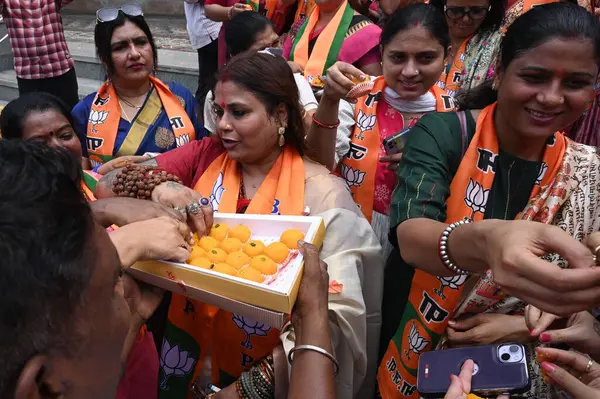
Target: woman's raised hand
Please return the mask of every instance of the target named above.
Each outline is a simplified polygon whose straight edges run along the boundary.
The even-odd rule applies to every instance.
[[[588,248],[558,227],[530,221],[500,221],[490,220],[481,222],[481,229],[472,240],[482,240],[483,249],[477,257],[492,270],[494,280],[504,291],[525,301],[544,311],[558,315],[566,316],[600,304],[600,268],[594,267],[594,259]],[[541,258],[548,253],[558,253],[569,263],[569,269],[564,269]],[[477,243],[472,250],[479,251]]]
[[[178,183],[170,181],[161,184],[154,188],[152,195],[152,201],[171,207],[185,216],[189,225],[200,237],[209,233],[213,223],[213,210],[209,200],[203,197],[197,192]]]
[[[338,61],[327,70],[325,80],[324,94],[323,96],[330,100],[334,100],[338,101],[346,97],[348,93],[355,85],[351,78],[363,80],[368,76],[366,74],[352,65],[344,62]]]

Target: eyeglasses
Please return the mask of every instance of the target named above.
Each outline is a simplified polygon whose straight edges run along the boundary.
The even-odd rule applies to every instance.
[[[97,19],[97,23],[101,23],[110,22],[115,20],[119,17],[119,12],[123,12],[127,16],[133,17],[144,16],[143,11],[141,5],[134,3],[125,4],[119,8],[105,8],[99,9],[96,13]]]
[[[481,6],[464,7],[458,6],[444,6],[444,10],[447,17],[452,20],[456,20],[461,19],[466,15],[471,19],[475,20],[479,20],[484,18],[491,9],[491,5],[487,7]]]

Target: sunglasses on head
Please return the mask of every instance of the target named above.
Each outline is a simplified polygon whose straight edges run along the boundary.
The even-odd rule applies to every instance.
[[[119,8],[105,8],[99,9],[96,13],[97,19],[97,23],[101,23],[110,22],[115,20],[119,17],[119,12],[123,12],[127,16],[133,17],[144,16],[143,11],[141,5],[134,3],[125,4]]]
[[[491,6],[486,7],[482,6],[463,7],[459,6],[444,6],[444,10],[446,15],[449,19],[455,20],[462,19],[466,14],[471,19],[476,20],[484,19],[491,8]]]

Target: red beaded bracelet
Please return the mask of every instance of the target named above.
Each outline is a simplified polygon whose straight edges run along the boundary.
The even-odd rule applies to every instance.
[[[340,123],[339,118],[337,122],[337,123],[331,125],[325,124],[321,122],[316,119],[315,114],[313,114],[312,117],[312,121],[318,126],[322,128],[329,129],[336,129],[339,127]]]

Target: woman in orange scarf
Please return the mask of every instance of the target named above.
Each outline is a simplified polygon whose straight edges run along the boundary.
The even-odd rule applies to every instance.
[[[306,157],[304,143],[304,128],[293,74],[284,59],[264,53],[250,53],[234,57],[223,70],[215,91],[214,111],[216,115],[217,137],[205,139],[154,158],[154,164],[180,178],[183,185],[171,183],[158,186],[152,193],[153,200],[170,206],[188,209],[187,216],[201,236],[211,225],[212,211],[238,213],[301,215],[306,212],[324,217],[326,231],[321,257],[329,266],[330,278],[343,284],[342,293],[329,296],[330,325],[333,331],[335,353],[341,366],[336,385],[338,398],[351,398],[356,393],[366,373],[366,322],[374,305],[363,300],[363,286],[381,284],[382,266],[378,241],[348,192],[344,182],[330,173],[327,169]],[[160,376],[160,398],[183,398],[196,378],[204,376],[211,368],[213,382],[218,386],[230,385],[245,370],[272,352],[281,342],[287,353],[294,344],[294,335],[288,326],[281,331],[240,316],[173,294],[168,311],[168,319],[162,349],[163,366]],[[167,366],[184,355],[184,360],[176,373]],[[275,359],[275,370],[286,370],[286,364]],[[111,188],[113,176],[105,176],[104,182]],[[261,79],[265,76],[276,76],[276,79]],[[362,281],[363,269],[369,267]]]
[[[205,136],[205,131],[196,118],[196,100],[189,90],[176,83],[165,84],[154,76],[157,68],[158,54],[153,38],[140,6],[136,4],[127,4],[120,8],[105,8],[97,11],[97,21],[94,34],[97,53],[106,71],[107,79],[98,90],[82,99],[72,110],[75,130],[79,136],[84,157],[89,160],[94,171],[103,174],[113,169],[107,163],[117,157],[161,153]]]
[[[294,72],[302,72],[310,83],[316,77],[322,75],[337,61],[343,61],[354,65],[370,75],[377,76],[381,75],[380,56],[378,46],[381,29],[366,17],[356,12],[346,0],[317,0],[314,9],[301,24],[295,24],[283,45],[283,56],[290,61]]]
[[[60,99],[48,93],[28,93],[8,103],[0,116],[0,128],[4,133],[3,140],[20,140],[46,144],[51,148],[68,150],[76,159],[81,160],[81,144],[72,126],[70,112]],[[169,208],[159,204],[128,198],[112,198],[95,201],[92,191],[95,187],[96,179],[93,173],[84,170],[81,185],[82,190],[91,207],[96,222],[105,227],[115,224],[122,226],[150,219],[156,219],[145,224],[146,228],[152,226],[162,230],[166,233],[163,237],[156,236],[152,239],[145,233],[141,236],[144,240],[141,246],[151,250],[155,243],[164,249],[169,247],[168,234],[170,224],[156,218],[163,216],[180,219],[181,215]],[[140,329],[142,322],[128,339],[130,352],[126,363],[125,371],[117,392],[116,399],[141,398],[149,399],[156,398],[156,390],[148,388],[148,383],[157,378],[158,369],[157,352],[151,334],[146,334],[145,325]],[[109,235],[127,249],[127,257],[135,259],[131,238],[135,238],[136,232],[129,226]],[[144,230],[143,225],[137,232],[138,238]],[[128,263],[122,258],[124,264]]]
[[[417,398],[415,370],[421,353],[448,345],[461,346],[510,342],[539,345],[529,332],[522,311],[528,302],[553,313],[569,314],[597,303],[600,293],[600,270],[591,267],[594,263],[592,253],[579,241],[600,228],[600,159],[594,148],[577,145],[560,132],[583,113],[591,97],[600,67],[600,25],[593,15],[571,3],[554,3],[536,7],[517,19],[508,29],[502,44],[498,75],[493,88],[485,86],[463,100],[464,113],[428,114],[414,126],[414,135],[405,149],[398,174],[400,182],[392,200],[391,233],[403,260],[396,268],[412,265],[416,268],[407,304],[395,334],[380,365],[378,379],[382,398]],[[557,392],[541,378],[538,365],[531,356],[529,373],[532,383],[528,398],[557,398]],[[577,270],[560,269],[566,265]]]

